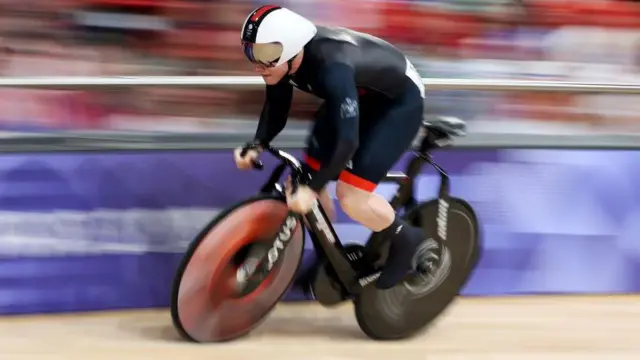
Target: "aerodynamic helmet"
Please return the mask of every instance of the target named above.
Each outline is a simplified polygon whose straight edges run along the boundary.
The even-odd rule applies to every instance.
[[[311,21],[292,11],[275,5],[265,5],[254,10],[246,19],[242,28],[241,41],[243,52],[249,61],[266,66],[277,66],[291,61],[316,34],[317,28]]]

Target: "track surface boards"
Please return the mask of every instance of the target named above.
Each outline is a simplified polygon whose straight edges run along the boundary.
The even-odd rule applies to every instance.
[[[269,360],[388,360],[396,357],[403,360],[489,360],[539,360],[640,359],[640,296],[572,296],[562,297],[540,296],[503,298],[468,298],[459,300],[451,309],[430,331],[410,340],[398,342],[376,342],[366,339],[356,324],[351,303],[332,310],[313,304],[281,304],[265,323],[247,338],[227,344],[194,344],[180,341],[172,327],[168,310],[132,311],[0,318],[0,359],[23,360],[47,359],[82,360],[130,360],[134,359],[173,360],[178,359]]]

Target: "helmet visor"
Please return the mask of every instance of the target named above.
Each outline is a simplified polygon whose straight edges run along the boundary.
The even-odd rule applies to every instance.
[[[247,42],[242,43],[243,52],[246,58],[253,63],[273,68],[281,56],[283,48],[281,44],[277,43],[271,43],[259,44]]]

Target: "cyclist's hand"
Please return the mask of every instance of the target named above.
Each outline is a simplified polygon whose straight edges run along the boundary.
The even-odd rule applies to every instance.
[[[250,169],[254,167],[254,162],[258,159],[259,155],[258,150],[254,149],[250,149],[242,156],[243,147],[239,147],[234,150],[234,159],[236,164],[239,169],[244,170]]]
[[[318,194],[309,187],[305,185],[299,185],[296,192],[293,195],[291,192],[291,187],[286,188],[286,192],[287,204],[290,209],[295,212],[303,215],[309,212],[317,199]]]

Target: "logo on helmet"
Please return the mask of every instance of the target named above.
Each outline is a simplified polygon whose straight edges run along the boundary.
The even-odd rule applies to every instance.
[[[248,24],[245,28],[245,30],[243,38],[247,40],[252,39],[253,37],[254,29],[254,25],[252,24]]]

